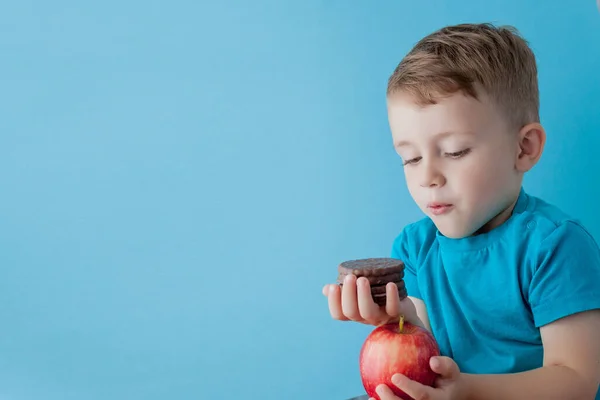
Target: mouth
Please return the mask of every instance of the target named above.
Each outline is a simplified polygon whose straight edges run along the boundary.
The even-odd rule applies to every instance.
[[[453,204],[443,203],[437,203],[434,202],[427,204],[427,208],[430,210],[433,215],[440,215],[444,214],[448,212],[453,208]]]

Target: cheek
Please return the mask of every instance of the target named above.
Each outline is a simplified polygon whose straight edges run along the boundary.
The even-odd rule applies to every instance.
[[[408,168],[404,170],[404,174],[407,188],[412,197],[420,206],[420,202],[422,201],[423,189],[420,185],[419,178],[418,180],[418,175],[413,168]]]
[[[418,183],[416,178],[416,174],[413,173],[412,174],[410,170],[405,168],[404,171],[404,175],[406,183],[407,186],[409,191],[413,196],[417,193],[415,193],[417,186],[418,188]]]
[[[484,200],[496,196],[499,190],[509,184],[511,180],[511,173],[512,169],[509,158],[505,157],[499,157],[499,152],[486,152],[471,158],[468,163],[463,164],[463,178],[458,182],[464,192],[470,192],[472,195],[480,200]]]

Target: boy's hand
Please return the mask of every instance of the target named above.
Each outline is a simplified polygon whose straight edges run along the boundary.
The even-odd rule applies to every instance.
[[[461,400],[466,398],[466,389],[458,366],[451,358],[440,356],[430,358],[430,368],[439,375],[435,382],[434,387],[430,387],[409,379],[405,375],[397,374],[392,377],[392,383],[414,399],[445,400]],[[381,400],[402,400],[394,395],[391,389],[387,386],[382,384],[377,387],[376,391]],[[372,398],[368,400],[376,400]]]
[[[328,297],[328,303],[331,316],[337,320],[346,321],[351,320],[357,322],[378,326],[386,323],[399,321],[399,315],[404,315],[406,321],[419,326],[424,327],[422,321],[418,318],[414,304],[408,297],[399,301],[398,288],[393,282],[386,285],[386,306],[380,306],[373,301],[369,282],[366,278],[362,277],[357,278],[353,275],[347,275],[341,288],[338,284],[329,284],[324,286],[323,290],[323,294]]]

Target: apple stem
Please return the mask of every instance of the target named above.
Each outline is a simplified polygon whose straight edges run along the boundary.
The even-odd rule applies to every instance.
[[[399,325],[399,332],[402,333],[403,333],[404,320],[404,316],[402,315],[400,316]]]

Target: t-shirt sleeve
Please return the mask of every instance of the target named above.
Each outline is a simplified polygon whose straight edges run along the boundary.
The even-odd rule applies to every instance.
[[[593,309],[600,308],[600,250],[598,245],[589,233],[581,226],[574,222],[565,222],[558,226],[541,244],[536,270],[533,274],[529,289],[529,300],[535,324],[539,327],[569,315]]]
[[[422,297],[418,286],[417,273],[414,263],[414,261],[410,255],[410,235],[408,232],[410,226],[406,226],[394,241],[391,253],[391,257],[403,261],[404,265],[404,281],[408,296],[422,299]]]

